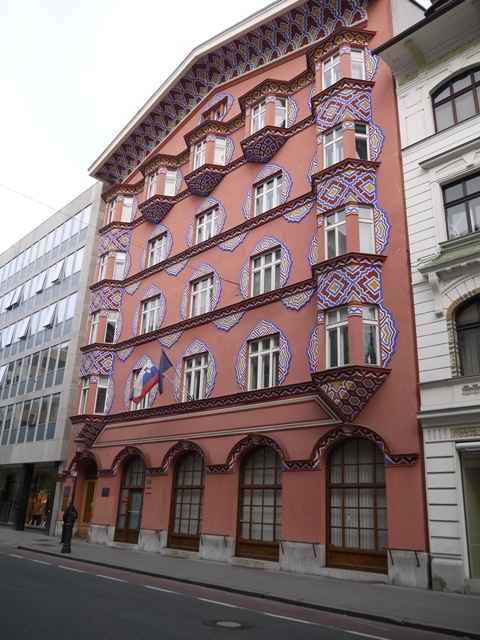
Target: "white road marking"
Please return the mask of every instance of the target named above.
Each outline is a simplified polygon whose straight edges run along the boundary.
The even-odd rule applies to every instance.
[[[180,595],[174,591],[169,590],[156,587],[148,585],[140,585],[148,589],[159,591],[165,593],[177,595]]]
[[[52,563],[48,562],[34,559],[31,559],[31,561],[36,563],[45,565],[49,565]]]
[[[126,580],[113,577],[101,574],[94,574],[98,577],[114,581],[121,582],[127,582]]]
[[[85,571],[78,569],[62,565],[57,565],[58,567],[59,568],[74,572],[82,573],[86,573]]]
[[[299,618],[295,618],[266,612],[261,612],[263,613],[263,615],[271,617],[289,621],[306,624],[319,626],[318,623],[315,623],[308,621],[303,620]]]

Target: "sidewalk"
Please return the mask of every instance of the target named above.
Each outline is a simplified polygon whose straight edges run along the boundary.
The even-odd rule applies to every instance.
[[[160,577],[221,590],[329,611],[345,615],[365,618],[480,640],[480,598],[476,596],[450,594],[378,584],[373,584],[283,572],[274,570],[253,569],[202,560],[177,558],[156,554],[92,544],[78,538],[72,538],[72,553],[63,556],[58,538],[49,537],[41,530],[27,529],[23,532],[15,531],[6,526],[0,526],[0,547],[19,548],[91,563]]]

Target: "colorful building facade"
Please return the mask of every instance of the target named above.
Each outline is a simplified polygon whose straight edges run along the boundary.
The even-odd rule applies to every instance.
[[[76,436],[87,440],[86,453],[69,468],[77,483],[78,533],[99,544],[132,545],[141,550],[256,566],[266,562],[283,570],[375,580],[427,588],[429,569],[422,442],[416,412],[418,408],[415,339],[402,173],[393,79],[390,70],[373,55],[371,49],[422,17],[422,9],[414,2],[402,1],[402,12],[393,11],[390,1],[278,2],[196,49],[90,169],[105,184],[106,218],[101,233],[96,284],[92,286],[89,327],[81,365],[77,414],[72,419]]]
[[[432,589],[480,595],[480,352],[479,277],[480,239],[480,39],[478,33],[480,18],[478,4],[469,0],[443,2],[439,0],[426,13],[424,21],[380,47],[379,55],[390,65],[397,81],[412,267],[412,279],[416,316],[421,405],[419,415],[423,429],[426,471],[432,582]]]

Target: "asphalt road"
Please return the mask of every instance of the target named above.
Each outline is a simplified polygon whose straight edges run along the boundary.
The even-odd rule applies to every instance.
[[[210,590],[204,588],[72,561],[67,558],[50,558],[26,551],[1,549],[0,554],[0,639],[5,640],[140,640],[187,640],[227,639],[264,640],[352,640],[359,638],[398,640],[441,640],[448,636],[346,617],[298,607]]]

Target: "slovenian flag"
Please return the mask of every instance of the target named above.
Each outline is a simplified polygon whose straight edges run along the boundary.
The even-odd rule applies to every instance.
[[[157,367],[150,363],[143,365],[135,381],[132,393],[130,399],[137,404],[141,402],[142,400],[153,387],[158,384],[159,374]]]
[[[162,351],[159,366],[158,387],[159,393],[162,394],[163,392],[163,380],[164,372],[173,367],[173,366],[168,357],[162,349]]]

